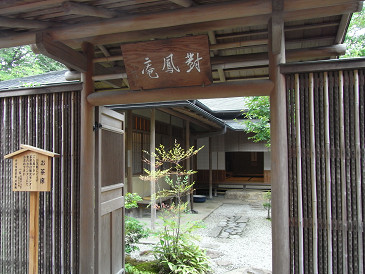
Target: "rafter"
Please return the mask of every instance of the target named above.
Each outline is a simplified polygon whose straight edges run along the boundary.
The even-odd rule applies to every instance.
[[[207,130],[211,130],[211,127],[210,127],[204,123],[195,119],[190,116],[177,112],[174,110],[167,108],[159,108],[160,111],[164,112],[169,114],[180,118],[184,120],[186,120],[199,126]]]
[[[148,15],[141,15],[130,17],[115,18],[91,23],[86,23],[60,29],[48,29],[55,40],[62,41],[66,44],[74,48],[80,48],[82,41],[88,41],[96,45],[113,43],[142,41],[147,39],[173,37],[189,34],[195,34],[202,31],[217,30],[242,26],[266,25],[271,13],[271,1],[258,1],[250,0],[248,1],[238,1],[227,4],[216,4],[212,5],[196,6],[184,9],[180,9]],[[293,8],[288,12],[284,12],[284,21],[308,19],[319,17],[329,16],[353,12],[359,10],[359,3],[356,1],[351,1],[344,4],[332,5],[328,7],[324,7],[316,8],[312,1],[308,1],[307,9],[302,10]],[[35,33],[28,32],[26,33],[10,35],[1,40],[0,47],[10,47],[34,43],[35,39]],[[94,34],[97,29],[97,36]],[[180,24],[184,21],[184,25]],[[336,0],[335,3],[340,1]]]
[[[2,27],[15,28],[34,29],[44,29],[53,25],[47,22],[38,21],[34,20],[20,19],[11,18],[0,16],[0,26]]]
[[[64,10],[65,14],[73,14],[89,16],[97,17],[102,18],[112,18],[118,15],[119,14],[115,12],[110,10],[98,7],[98,8],[90,6],[85,4],[81,4],[72,2],[63,2],[62,6]]]
[[[195,4],[194,3],[192,0],[169,0],[169,1],[174,3],[178,5],[186,8],[191,6]]]

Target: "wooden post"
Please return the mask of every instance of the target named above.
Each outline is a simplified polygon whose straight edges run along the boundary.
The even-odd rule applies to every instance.
[[[269,70],[270,78],[274,83],[274,87],[272,91],[270,99],[271,121],[272,178],[272,248],[273,274],[283,274],[290,273],[289,225],[289,207],[288,174],[288,159],[287,136],[286,111],[286,98],[285,81],[284,76],[280,74],[279,67],[279,63],[285,63],[284,21],[280,15],[275,13],[269,23]]]
[[[209,137],[209,198],[212,199],[213,197],[213,182],[212,165],[212,137]]]
[[[133,121],[132,110],[128,110],[127,113],[127,141],[126,139],[127,145],[127,188],[128,192],[133,193],[133,162],[132,151],[133,131]]]
[[[29,273],[32,274],[38,274],[38,250],[39,228],[39,192],[37,191],[33,191],[35,192],[30,192],[30,206],[29,229]]]
[[[151,174],[155,174],[155,158],[153,155],[155,152],[155,109],[152,109],[151,111],[150,124],[151,122],[150,131],[150,150]],[[155,206],[156,202],[154,195],[156,192],[156,183],[155,179],[151,179],[151,229],[154,230],[155,228],[156,214],[156,210]]]
[[[185,150],[188,150],[190,146],[190,123],[189,121],[185,121]],[[192,210],[192,206],[193,200],[192,201],[190,194],[192,193],[188,193],[187,195],[187,199],[188,205],[190,204]],[[191,158],[187,158],[189,159],[186,159],[186,170],[190,170],[190,164]],[[188,181],[191,182],[190,177],[188,177]]]
[[[94,172],[95,164],[95,138],[93,130],[94,120],[95,122],[94,111],[94,107],[87,102],[87,96],[91,94],[94,90],[94,84],[92,79],[93,71],[93,60],[94,50],[92,45],[88,43],[84,43],[82,47],[87,57],[87,71],[82,74],[83,88],[81,92],[81,134],[80,175],[80,260],[80,273],[93,273],[99,268],[95,268],[94,264],[95,260],[94,255],[94,250],[97,250],[94,240],[94,236],[95,216],[94,212],[95,208],[95,176]]]

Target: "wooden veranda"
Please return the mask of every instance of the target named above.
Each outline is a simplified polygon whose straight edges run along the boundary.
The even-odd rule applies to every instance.
[[[79,218],[75,223],[72,241],[62,233],[52,247],[55,255],[49,257],[41,251],[40,262],[55,273],[116,273],[123,271],[116,257],[121,250],[105,246],[113,241],[102,242],[100,226],[120,220],[123,216],[119,213],[106,220],[100,217],[102,199],[100,173],[95,172],[100,154],[95,145],[101,139],[94,133],[96,106],[210,98],[263,95],[271,95],[272,176],[272,213],[273,273],[342,273],[363,272],[363,213],[364,175],[359,174],[359,162],[364,163],[364,140],[362,135],[346,148],[351,151],[361,152],[359,157],[345,164],[339,180],[353,199],[340,197],[341,188],[336,184],[336,195],[327,188],[317,189],[326,201],[331,200],[333,209],[318,201],[317,224],[313,215],[316,211],[305,206],[313,197],[308,189],[312,185],[308,178],[321,177],[329,185],[336,182],[325,180],[334,169],[326,170],[328,158],[331,165],[334,157],[319,157],[316,163],[301,158],[293,152],[308,151],[311,143],[308,131],[311,127],[297,126],[308,121],[303,115],[309,115],[309,98],[300,93],[300,99],[294,100],[293,90],[309,89],[311,76],[298,71],[298,76],[292,76],[293,66],[285,70],[284,63],[320,60],[335,58],[345,53],[344,38],[352,13],[361,10],[362,2],[355,0],[166,0],[88,0],[66,1],[62,0],[24,1],[0,1],[0,48],[32,44],[35,51],[46,55],[65,64],[70,70],[69,77],[82,78],[84,84],[78,100],[81,112],[77,112],[80,126],[79,139],[80,162],[75,166],[80,173],[75,192],[70,196],[63,191],[62,201],[67,201],[73,195],[74,199],[79,199]],[[146,90],[130,90],[121,48],[121,44],[197,35],[205,35],[209,37],[211,69],[213,84],[205,86],[180,87]],[[16,273],[17,269],[26,270],[18,253],[1,253],[0,270],[9,273]],[[345,238],[339,231],[340,223],[331,220],[329,213],[343,216],[344,210],[338,212],[338,207],[346,208],[348,214],[353,213],[350,227],[357,227],[356,235],[349,229]],[[359,99],[346,99],[363,109],[358,116],[345,113],[345,125],[359,116],[360,132],[364,133],[363,92],[363,82],[359,81]],[[17,109],[11,110],[9,106],[15,102],[1,98],[1,122],[10,130],[11,126],[6,119],[13,112],[18,113]],[[1,238],[1,248],[24,243],[25,235],[11,232],[10,238]],[[324,126],[314,132],[325,131],[316,136],[315,145],[321,143],[321,150],[328,154],[328,128]],[[321,121],[327,117],[325,97],[320,97],[315,109],[323,111],[315,119]],[[14,212],[13,208],[5,207],[10,194],[5,194],[2,200],[1,218],[4,212]],[[3,156],[9,136],[19,136],[13,131],[14,135],[2,134],[1,144]],[[113,117],[117,120],[118,132],[124,133],[123,117]],[[108,186],[107,190],[121,196],[122,190],[118,187]],[[61,120],[67,124],[76,121],[76,117],[61,116]],[[1,232],[12,228],[9,217],[6,227],[1,221]],[[71,257],[59,255],[69,251],[71,241],[74,251]],[[60,144],[75,148],[70,137]],[[313,79],[332,79],[319,74],[314,73]],[[58,208],[48,203],[44,208],[52,211]],[[305,127],[306,141],[298,139]],[[47,141],[40,139],[37,145],[47,147]],[[26,113],[32,113],[36,110],[30,103]],[[298,181],[298,172],[309,175]],[[298,88],[292,83],[294,78],[300,79]],[[70,271],[68,267],[72,258],[75,268]],[[9,172],[7,164],[0,159],[5,171]],[[13,96],[23,98],[27,93],[18,93]],[[324,80],[319,80],[319,88],[326,85]],[[307,233],[313,240],[313,246],[306,238]],[[39,128],[35,126],[32,132],[37,136]],[[364,64],[360,61],[357,65],[363,69]],[[316,64],[308,64],[315,71]],[[26,205],[26,198],[22,198],[22,204]],[[72,213],[64,211],[62,217]],[[43,233],[49,236],[46,226]],[[313,165],[315,172],[307,167]],[[342,131],[339,124],[337,134]],[[318,235],[318,249],[315,243]],[[20,105],[25,108],[26,102]]]

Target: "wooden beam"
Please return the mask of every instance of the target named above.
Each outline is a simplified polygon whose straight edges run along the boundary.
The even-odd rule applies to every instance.
[[[105,57],[94,58],[93,62],[95,63],[108,62],[120,61],[124,59],[122,55],[119,55],[111,56],[110,55]]]
[[[253,40],[249,40],[236,42],[224,43],[215,44],[211,44],[210,49],[211,50],[219,50],[235,48],[251,46],[262,45],[267,45],[268,41],[267,39],[255,39]]]
[[[33,20],[22,19],[8,18],[9,17],[0,16],[0,26],[2,27],[15,28],[34,29],[44,29],[51,26],[53,25],[51,23]]]
[[[26,1],[19,1],[19,3],[11,5],[12,6],[6,7],[1,7],[0,10],[0,14],[3,15],[7,15],[16,14],[20,11],[24,13],[27,12],[34,11],[41,8],[46,9],[52,7],[61,3],[65,1],[63,0],[43,0],[34,2]]]
[[[313,9],[318,8],[328,8],[332,6],[339,5],[347,3],[356,3],[360,1],[356,0],[320,0],[322,1],[314,0],[294,0],[296,1],[286,0],[288,1],[284,1],[284,4],[283,11],[287,12],[297,10]]]
[[[71,68],[81,72],[86,72],[87,66],[87,62],[86,57],[82,54],[65,45],[60,42],[55,41],[46,33],[42,32],[36,34],[36,45],[39,51],[43,54],[49,57],[62,63]]]
[[[300,62],[296,63],[286,64],[281,64],[280,68],[280,72],[284,74],[295,73],[303,73],[323,71],[344,70],[358,68],[365,68],[365,58],[352,58],[350,59],[331,60],[321,61],[306,62],[304,63]]]
[[[304,20],[321,17],[326,17],[339,15],[349,13],[355,12],[359,10],[359,2],[355,1],[345,3],[327,7],[315,7],[302,10],[301,9],[289,11],[285,11],[283,16],[285,22],[291,21]],[[297,3],[294,0],[293,3]]]
[[[305,60],[309,58],[321,58],[333,56],[337,56],[344,55],[346,52],[346,45],[342,44],[338,44],[338,45],[329,46],[327,47],[323,47],[304,49],[287,51],[286,53],[288,61],[292,62],[295,61],[300,61]]]
[[[127,91],[119,90],[98,92],[91,94],[88,98],[89,103],[96,106],[99,105],[124,104],[171,101],[182,100],[197,99],[220,98],[243,96],[266,96],[270,94],[273,84],[270,80],[249,80],[245,81],[235,82],[220,84],[214,84],[204,87],[197,86],[189,87],[171,88],[151,90],[135,91]]]
[[[194,3],[192,0],[169,0],[169,1],[174,3],[178,5],[186,8],[191,6],[195,4]]]
[[[158,29],[144,30],[113,34],[99,35],[96,37],[87,37],[74,41],[68,40],[66,43],[77,49],[83,40],[92,42],[97,45],[102,44],[106,44],[134,42],[145,40],[158,38],[160,39],[176,37],[180,37],[189,34],[199,34],[202,32],[206,32],[216,30],[221,30],[241,26],[246,26],[246,27],[258,25],[265,25],[268,21],[268,15],[262,15],[258,16],[254,16],[230,19],[223,20],[181,25]]]
[[[48,34],[44,33],[37,33],[36,45],[38,50],[43,54],[49,57],[62,63],[71,68],[81,72],[86,72],[86,57],[82,54],[67,46],[60,42],[54,41],[52,39]],[[116,72],[109,68],[104,67],[100,64],[96,64],[94,69],[96,75],[106,75],[115,74]],[[97,79],[100,80],[110,80],[106,82],[114,87],[121,87],[124,85],[121,79]]]
[[[224,71],[222,68],[218,68],[218,72],[219,76],[221,82],[226,82],[226,79]]]
[[[65,2],[61,5],[65,13],[70,15],[74,14],[79,15],[90,16],[102,18],[112,18],[118,15],[118,13],[114,12],[114,11],[98,7],[98,8],[84,4],[77,3],[71,2]]]
[[[212,58],[211,61],[212,69],[216,70],[221,69],[229,69],[242,67],[265,66],[269,64],[267,53],[258,53],[254,54],[246,54],[230,56],[220,56]],[[300,60],[305,60],[309,58],[327,58],[331,56],[337,56],[345,54],[346,50],[345,45],[339,44],[341,45],[336,45],[325,47],[312,48],[308,49],[288,50],[286,51],[286,55],[288,62],[294,62]]]
[[[343,15],[342,15],[340,24],[338,29],[337,34],[335,41],[335,43],[343,43],[345,38],[347,28],[348,28],[351,18],[351,14],[345,14]]]

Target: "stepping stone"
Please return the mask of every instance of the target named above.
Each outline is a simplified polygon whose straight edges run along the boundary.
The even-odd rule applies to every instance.
[[[218,236],[221,232],[222,231],[222,227],[216,227],[212,229],[211,229],[208,234],[208,237],[218,237]]]
[[[232,265],[232,262],[224,260],[218,260],[216,261],[217,265],[222,266],[227,266]]]
[[[206,252],[207,256],[211,258],[211,259],[215,259],[223,256],[224,254],[224,253],[214,250],[206,250]]]

